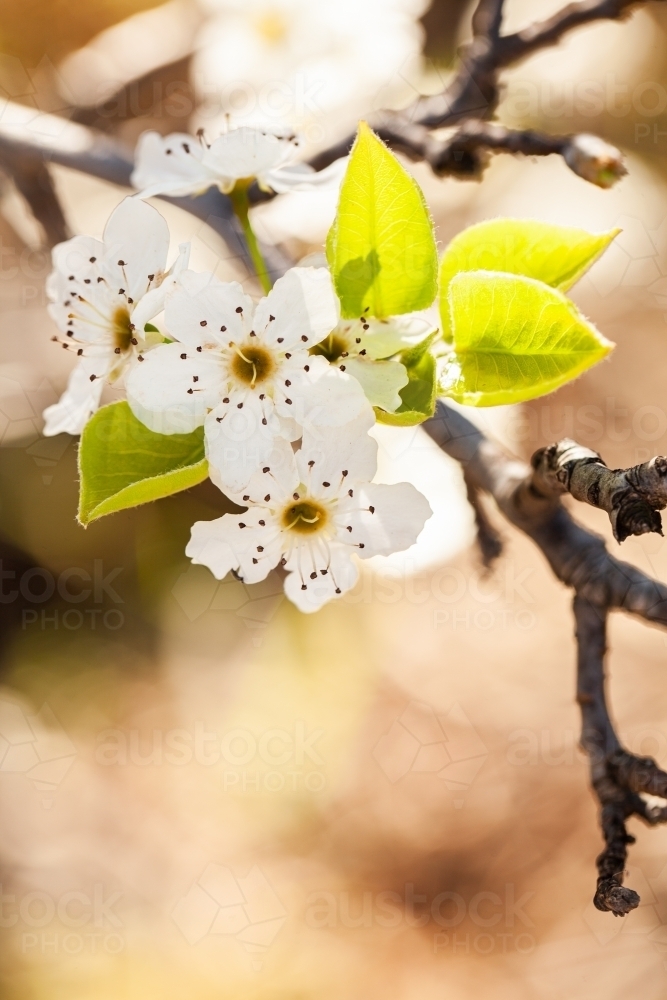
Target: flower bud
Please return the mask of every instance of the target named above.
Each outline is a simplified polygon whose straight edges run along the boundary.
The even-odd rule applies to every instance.
[[[573,137],[563,152],[564,159],[568,166],[578,175],[584,179],[602,188],[609,188],[627,173],[623,161],[621,152],[595,135],[587,134],[581,134]]]

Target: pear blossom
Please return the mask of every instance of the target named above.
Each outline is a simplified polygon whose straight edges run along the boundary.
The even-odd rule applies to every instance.
[[[374,420],[367,411],[343,427],[304,431],[301,447],[295,454],[287,441],[278,439],[265,466],[253,475],[244,491],[231,498],[247,508],[242,514],[226,514],[216,520],[195,522],[186,551],[192,562],[207,566],[218,580],[233,572],[249,585],[263,580],[278,564],[286,569],[285,594],[303,612],[315,612],[327,602],[351,589],[359,578],[355,555],[363,559],[405,550],[414,543],[432,512],[428,503],[412,484],[383,485],[371,483],[377,469],[377,444],[367,433]]]
[[[299,143],[298,137],[289,132],[247,127],[240,127],[226,132],[209,145],[204,142],[202,134],[197,138],[179,132],[164,137],[153,130],[143,133],[137,146],[132,183],[145,199],[159,194],[174,196],[198,195],[213,185],[228,194],[238,181],[256,179],[262,189],[279,193],[335,186],[340,182],[347,160],[343,157],[318,173],[305,163],[291,163]]]
[[[210,274],[185,271],[165,302],[165,323],[172,343],[162,345],[147,354],[143,364],[134,368],[127,381],[128,401],[136,417],[152,430],[164,434],[187,433],[204,424],[207,457],[225,491],[238,492],[267,461],[277,436],[297,441],[305,427],[342,425],[371,409],[357,380],[329,365],[326,359],[309,353],[338,323],[338,303],[326,268],[293,268],[277,281],[271,292],[256,305],[237,282],[223,283]]]
[[[357,319],[342,319],[328,337],[312,348],[312,352],[323,355],[340,370],[354,377],[359,382],[371,404],[389,412],[394,412],[401,404],[400,390],[409,382],[406,368],[401,362],[392,356],[415,345],[435,329],[434,325],[424,317],[417,315],[408,315],[379,319],[365,315]]]
[[[44,434],[49,437],[62,432],[79,434],[92,414],[98,409],[104,382],[115,383],[144,357],[144,353],[163,338],[145,330],[145,325],[163,309],[166,293],[182,269],[188,266],[189,244],[182,244],[176,263],[166,271],[169,237],[167,223],[154,208],[133,198],[125,198],[109,217],[102,240],[79,235],[53,248],[54,268],[47,281],[47,292],[51,300],[49,311],[61,333],[52,338],[77,354],[78,362],[70,376],[67,388],[58,403],[46,408]]]
[[[369,107],[383,108],[410,99],[410,82],[420,69],[423,31],[418,21],[428,5],[428,0],[282,0],[200,0],[209,15],[201,31],[193,59],[192,80],[200,95],[199,117],[203,124],[220,119],[226,107],[232,104],[245,123],[267,120],[297,123],[316,141],[322,140],[325,130],[344,129],[368,112]]]

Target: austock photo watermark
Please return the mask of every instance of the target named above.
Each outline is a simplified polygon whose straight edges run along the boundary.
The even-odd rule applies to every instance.
[[[512,628],[524,631],[535,629],[539,619],[532,609],[536,599],[528,588],[533,569],[515,565],[512,559],[505,559],[492,576],[479,569],[464,570],[451,564],[420,573],[415,563],[406,558],[402,567],[392,566],[361,574],[358,584],[340,598],[340,603],[349,606],[377,604],[391,606],[403,603],[427,608],[431,626],[435,629],[470,630],[488,631],[492,629],[505,631]],[[253,632],[253,642],[261,645],[263,631],[275,615],[284,600],[282,579],[278,573],[272,573],[260,584],[247,585],[231,576],[219,582],[204,568],[190,565],[178,578],[171,591],[173,597],[189,621],[193,622],[209,611],[238,615]]]
[[[501,891],[481,890],[468,895],[457,891],[447,890],[432,894],[416,891],[415,883],[406,883],[402,890],[360,891],[312,891],[306,899],[305,924],[309,929],[369,929],[375,927],[386,929],[409,928],[432,932],[432,947],[435,954],[487,956],[505,954],[529,955],[536,949],[537,942],[533,932],[536,924],[526,909],[535,892],[519,892],[513,883],[506,883]]]
[[[58,893],[47,892],[41,889],[18,891],[15,887],[11,892],[0,883],[0,926],[6,937],[23,956],[46,958],[119,954],[125,950],[126,944],[124,925],[117,908],[124,895],[121,891],[112,889],[99,882],[85,889],[77,888]]]
[[[274,727],[259,731],[238,727],[223,731],[212,729],[203,721],[197,720],[190,726],[144,732],[138,729],[107,729],[97,735],[94,761],[101,767],[182,767],[191,765],[219,769],[222,791],[234,794],[248,794],[296,792],[318,794],[327,787],[326,762],[320,751],[319,743],[325,735],[325,729],[309,727],[303,720],[297,720],[290,728]]]
[[[124,612],[117,606],[125,603],[112,584],[124,569],[120,567],[106,568],[102,559],[93,560],[92,572],[81,567],[68,567],[57,575],[48,569],[38,566],[19,571],[14,568],[6,568],[0,558],[0,604],[11,605],[18,601],[21,608],[21,629],[77,631],[84,628],[95,631],[118,631],[125,623]],[[51,605],[48,609],[42,606],[54,600],[76,606],[64,608]]]
[[[0,780],[13,775],[21,775],[31,783],[44,808],[52,808],[55,792],[68,773],[76,757],[77,749],[47,702],[37,711],[13,697],[0,695]]]
[[[453,801],[455,808],[461,808],[464,804],[463,794],[469,790],[488,756],[488,748],[460,704],[456,703],[445,712],[438,712],[431,705],[411,700],[376,743],[371,755],[390,784],[396,784],[410,775],[431,775],[438,779],[439,786],[454,794]]]

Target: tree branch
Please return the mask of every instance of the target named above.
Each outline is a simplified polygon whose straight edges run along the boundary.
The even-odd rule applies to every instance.
[[[650,824],[667,821],[667,808],[648,805],[642,793],[667,798],[667,776],[651,758],[637,757],[621,747],[607,709],[604,686],[604,660],[608,611],[618,609],[643,617],[647,621],[667,628],[667,587],[609,554],[603,539],[574,521],[560,502],[565,492],[616,515],[616,525],[625,524],[641,534],[644,521],[625,516],[632,505],[634,495],[663,503],[662,459],[655,459],[629,470],[608,470],[598,455],[568,440],[535,453],[531,467],[512,458],[480,432],[460,412],[439,401],[435,416],[422,426],[446,453],[462,464],[467,487],[477,515],[480,491],[491,495],[504,516],[538,545],[558,579],[575,590],[574,610],[578,648],[577,698],[582,712],[582,745],[589,756],[592,786],[600,805],[600,821],[606,846],[597,859],[599,877],[594,902],[599,909],[622,915],[640,904],[638,894],[622,885],[627,847],[634,839],[627,831],[626,820],[634,814]],[[482,523],[479,541],[483,548],[485,527]]]

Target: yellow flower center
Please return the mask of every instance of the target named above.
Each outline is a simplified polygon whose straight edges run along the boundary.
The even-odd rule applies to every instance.
[[[248,344],[235,347],[231,367],[231,372],[235,379],[252,387],[265,381],[273,375],[276,365],[272,354],[264,347]]]
[[[133,333],[129,310],[124,306],[119,306],[115,311],[112,318],[112,327],[115,347],[120,349],[121,353],[123,353],[130,349]]]
[[[321,531],[328,521],[328,514],[325,508],[319,503],[311,499],[294,501],[282,511],[282,524],[284,528],[301,534],[311,534]]]
[[[254,25],[257,32],[263,39],[271,44],[278,44],[284,40],[288,32],[288,24],[282,12],[274,8],[267,8],[254,18]]]
[[[310,353],[322,355],[331,363],[336,362],[349,348],[346,338],[339,333],[333,332],[318,344],[312,347]]]

